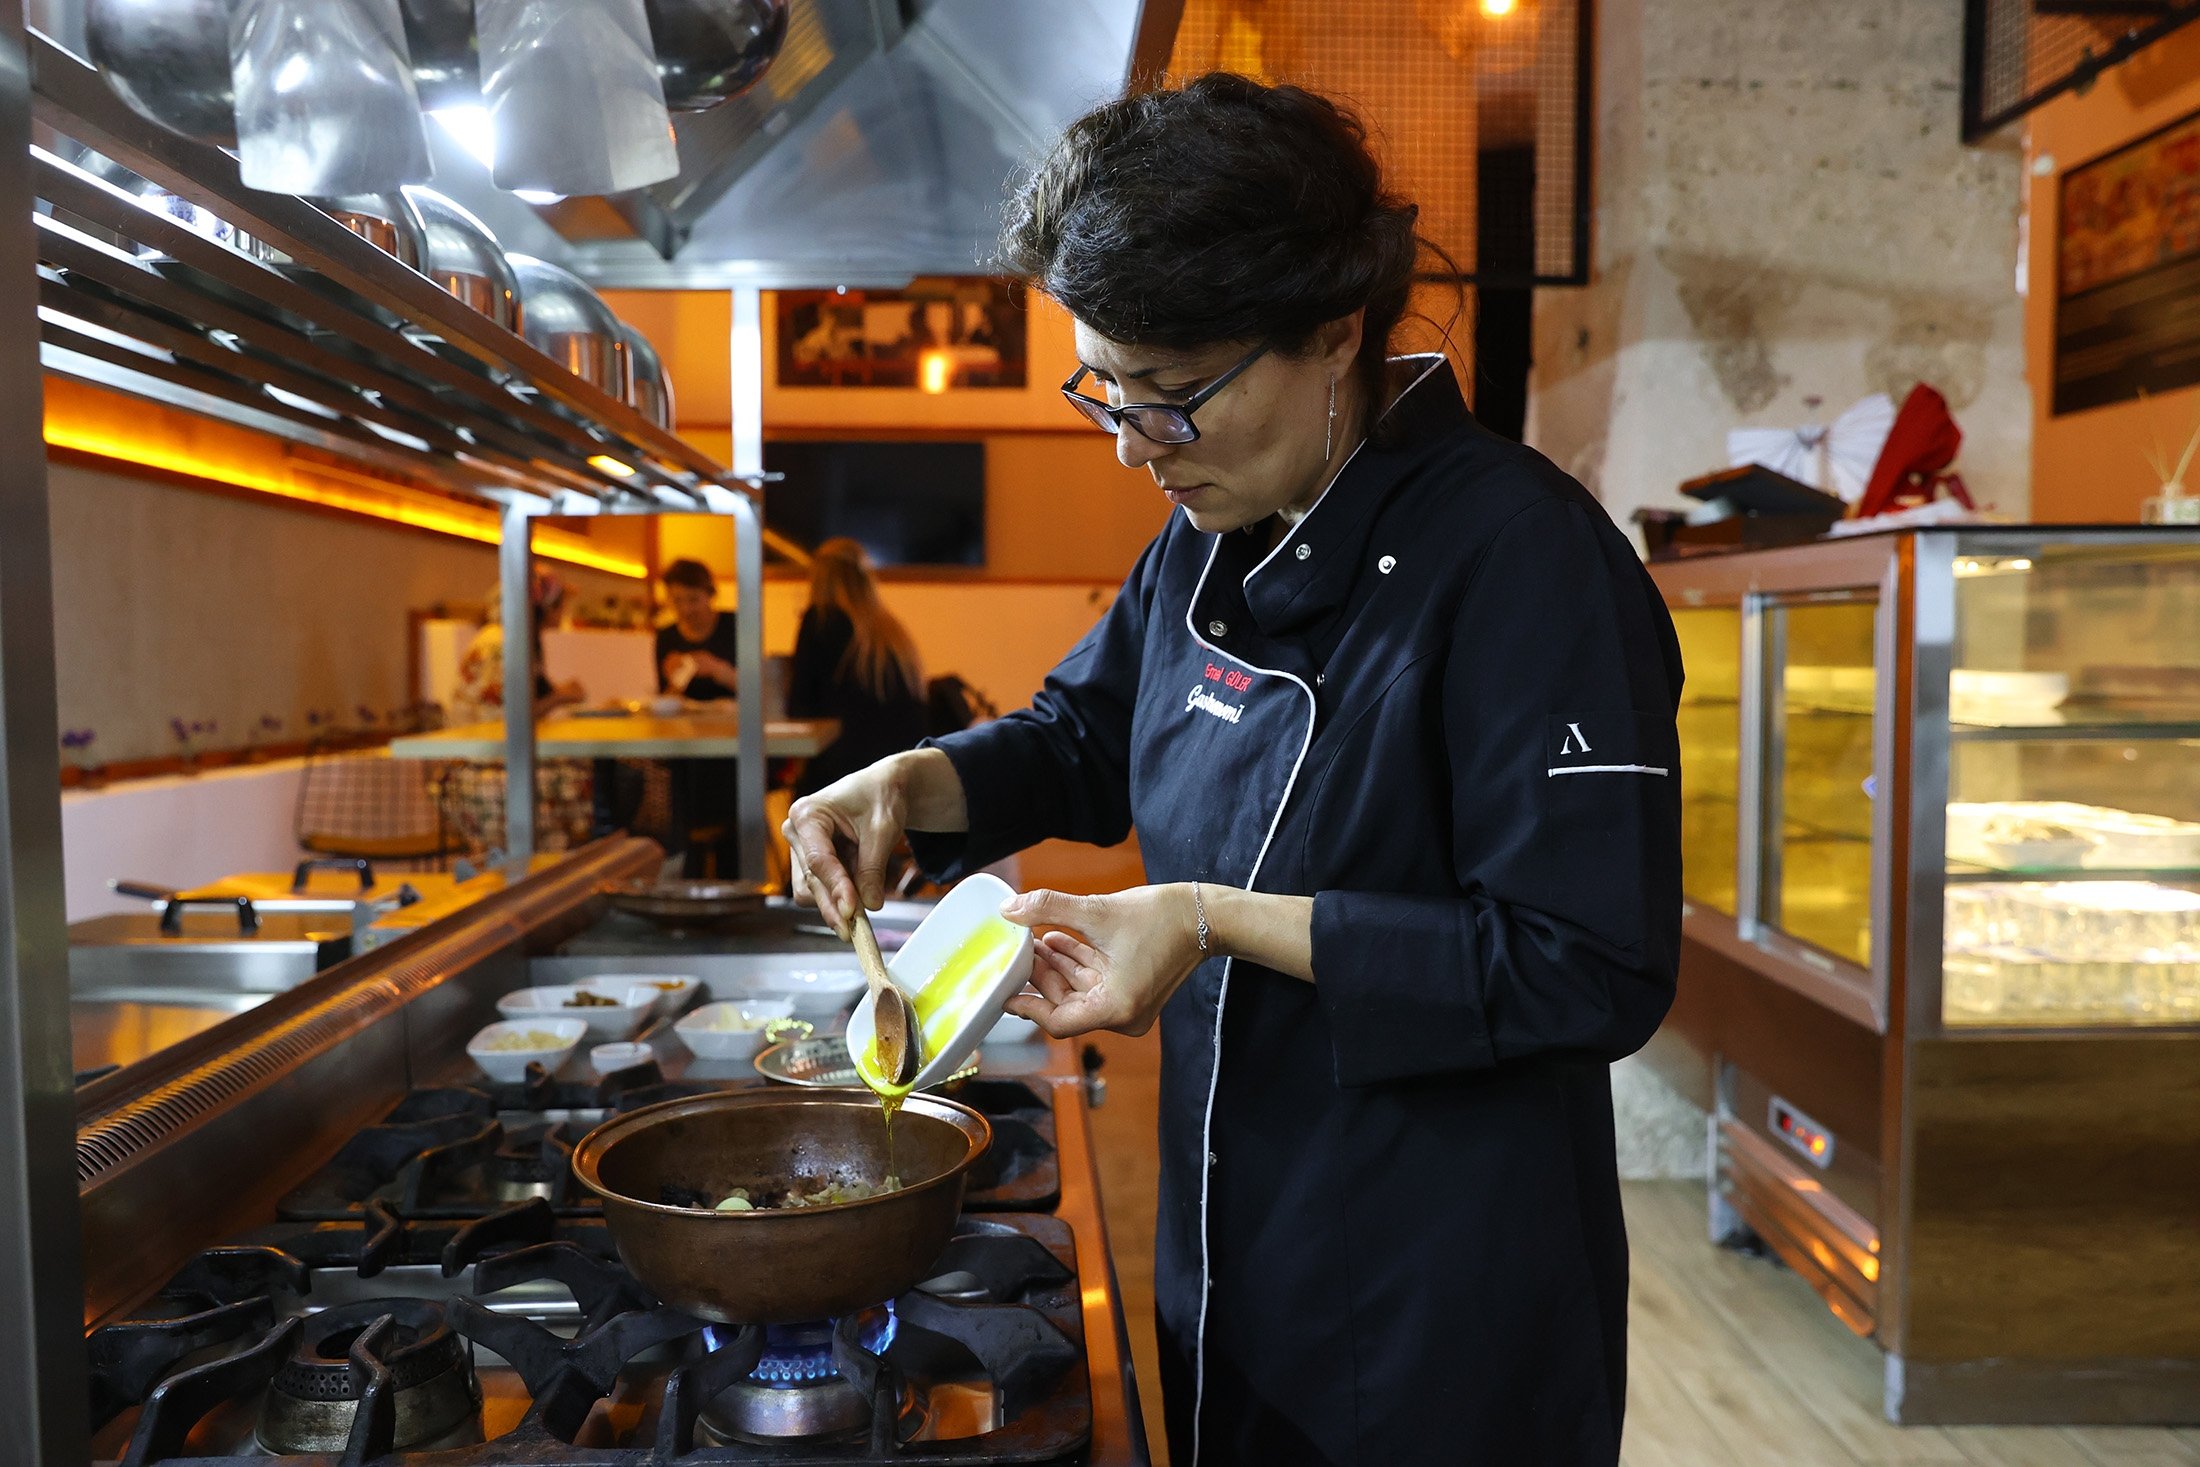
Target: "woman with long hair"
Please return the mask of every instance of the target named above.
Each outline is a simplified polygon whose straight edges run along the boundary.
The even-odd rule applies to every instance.
[[[914,748],[924,735],[924,681],[917,649],[907,629],[881,602],[873,573],[862,547],[850,538],[826,540],[814,553],[810,578],[810,602],[798,630],[789,684],[789,716],[833,718],[842,724],[838,739],[808,762],[795,787],[804,796],[884,757]]]

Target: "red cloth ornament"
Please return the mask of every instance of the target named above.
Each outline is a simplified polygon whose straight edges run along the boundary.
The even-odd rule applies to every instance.
[[[1908,393],[1889,432],[1865,490],[1854,510],[1854,517],[1861,518],[1929,502],[1944,490],[1965,508],[1976,508],[1959,476],[1944,471],[1955,458],[1963,437],[1942,394],[1921,382]]]

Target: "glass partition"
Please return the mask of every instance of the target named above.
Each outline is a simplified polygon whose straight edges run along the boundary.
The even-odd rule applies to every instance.
[[[1871,909],[1875,602],[1864,592],[1771,602],[1765,610],[1767,659],[1765,831],[1760,910],[1764,921],[1793,937],[1856,965],[1869,968],[1872,948]]]
[[[1675,609],[1672,616],[1683,657],[1685,680],[1678,716],[1682,787],[1683,890],[1690,900],[1729,916],[1736,915],[1739,764],[1741,744],[1740,700],[1741,614],[1738,606]]]

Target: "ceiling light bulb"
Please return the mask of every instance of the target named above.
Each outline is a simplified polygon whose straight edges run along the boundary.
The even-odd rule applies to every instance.
[[[1483,14],[1491,18],[1503,18],[1513,13],[1517,6],[1517,0],[1480,0],[1480,7]]]
[[[632,477],[636,471],[633,467],[618,459],[606,454],[597,454],[587,460],[588,464],[602,472],[621,478]]]

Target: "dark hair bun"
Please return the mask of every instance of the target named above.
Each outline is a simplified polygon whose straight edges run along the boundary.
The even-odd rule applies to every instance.
[[[1390,334],[1405,311],[1419,254],[1415,206],[1386,189],[1360,119],[1335,101],[1291,85],[1270,86],[1230,73],[1210,73],[1179,88],[1148,92],[1104,104],[1074,123],[1012,199],[1003,236],[1002,262],[1099,333],[1119,342],[1178,349],[1260,339],[1297,351],[1321,324],[1366,309],[1361,369],[1377,387]]]

